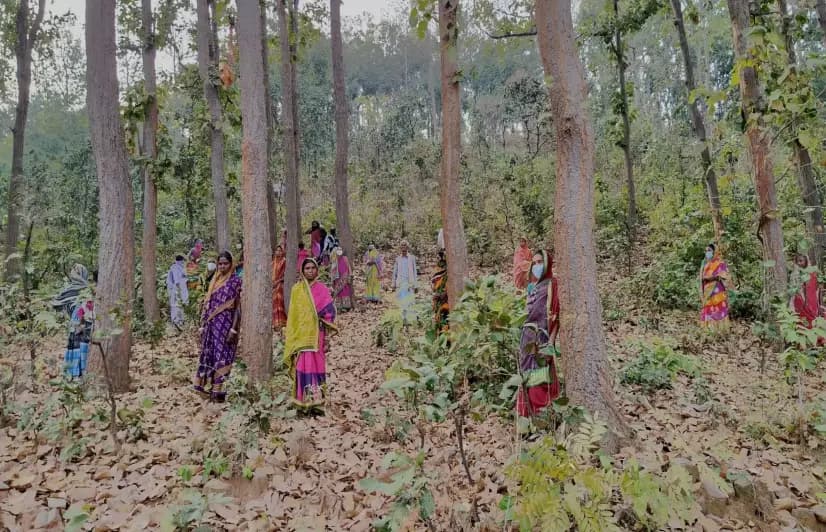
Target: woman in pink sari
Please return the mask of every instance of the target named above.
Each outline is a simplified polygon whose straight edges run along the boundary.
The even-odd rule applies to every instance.
[[[292,289],[286,331],[286,338],[284,352],[284,363],[289,369],[293,384],[293,403],[306,413],[322,413],[326,394],[326,363],[327,339],[330,334],[338,331],[333,324],[336,316],[336,310],[332,296],[326,285],[318,281],[318,264],[313,258],[306,258],[301,265],[301,278]]]
[[[521,237],[519,246],[516,250],[513,257],[513,281],[516,288],[523,291],[528,285],[528,274],[531,268],[532,259],[533,255],[530,249],[526,237]]]
[[[826,311],[821,305],[821,296],[817,273],[816,269],[809,267],[809,261],[806,255],[800,254],[795,257],[795,267],[792,273],[791,286],[797,290],[790,300],[790,308],[799,316],[801,323],[805,324],[810,330],[818,317],[826,317]],[[818,345],[824,345],[826,339],[818,338]]]
[[[729,273],[726,262],[722,259],[714,244],[709,244],[706,250],[705,259],[702,264],[700,274],[700,294],[702,307],[701,314],[701,326],[714,330],[726,329],[729,325],[728,310],[728,297],[727,284],[729,280]]]
[[[352,309],[352,290],[351,271],[348,258],[344,255],[343,248],[337,247],[333,249],[330,266],[330,272],[332,283],[332,290],[337,310],[345,311]]]

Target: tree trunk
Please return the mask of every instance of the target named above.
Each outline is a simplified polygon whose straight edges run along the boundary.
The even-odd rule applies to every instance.
[[[298,252],[298,243],[301,238],[298,172],[299,162],[299,153],[297,111],[297,85],[295,64],[297,60],[295,45],[297,34],[290,38],[290,28],[297,24],[295,8],[291,3],[289,9],[290,21],[288,17],[287,0],[277,0],[282,64],[282,108],[284,135],[285,183],[287,239],[285,279],[284,285],[285,307],[289,308],[290,291],[296,279],[296,259]]]
[[[267,197],[268,171],[268,127],[264,65],[262,14],[260,0],[237,0],[240,68],[239,76],[243,135],[242,142],[242,199],[244,246],[244,294],[242,298],[242,357],[249,362],[249,374],[251,383],[263,383],[269,380],[272,372],[272,281],[271,276],[272,254],[269,236],[269,226],[266,222],[268,205]]]
[[[621,35],[621,29],[619,25],[619,15],[618,0],[613,0],[613,6],[615,18],[615,57],[617,61],[621,111],[623,126],[623,147],[627,181],[628,200],[627,227],[629,242],[633,244],[636,238],[636,228],[637,218],[636,197],[631,146],[631,136],[629,110],[628,98],[625,78],[627,68]]]
[[[335,186],[336,228],[345,254],[352,262],[354,257],[353,237],[350,225],[348,182],[349,124],[349,109],[346,92],[340,12],[341,0],[330,0],[331,12],[330,22],[331,30],[332,63],[333,77],[333,89],[335,105],[336,139],[335,170]]]
[[[694,67],[685,29],[684,20],[681,5],[681,0],[671,0],[675,19],[674,23],[678,33],[682,55],[684,60],[685,74],[685,83],[687,90],[687,101],[689,106],[694,132],[701,144],[701,157],[704,173],[704,179],[712,215],[712,219],[715,233],[715,239],[719,244],[724,228],[724,223],[716,173],[714,169],[707,140],[704,116],[696,99],[691,102],[691,93],[697,88],[694,76]]]
[[[131,342],[131,306],[133,298],[134,268],[134,209],[124,134],[120,120],[120,107],[116,61],[115,0],[87,0],[85,41],[87,53],[87,106],[89,115],[91,142],[97,170],[99,191],[99,250],[98,259],[99,275],[96,293],[96,334],[103,335],[102,343],[112,387],[118,393],[129,389],[129,365]],[[103,363],[97,350],[91,350],[89,365],[90,373],[103,376]]]
[[[228,250],[230,241],[230,227],[224,168],[224,136],[221,128],[222,110],[218,94],[218,65],[219,53],[217,29],[217,23],[210,8],[214,8],[213,0],[196,0],[197,16],[197,40],[199,72],[203,83],[204,96],[208,106],[210,115],[210,158],[216,221],[216,244],[219,251]]]
[[[16,67],[16,76],[18,95],[12,132],[13,136],[12,164],[8,192],[8,209],[5,244],[5,280],[10,281],[15,280],[21,274],[21,260],[16,257],[20,228],[20,216],[23,205],[24,170],[23,166],[25,134],[30,97],[32,52],[38,38],[45,8],[45,0],[38,0],[38,10],[30,25],[29,0],[18,0],[15,22],[16,41],[15,45]]]
[[[142,139],[143,154],[146,159],[143,166],[144,197],[143,212],[143,228],[141,254],[142,264],[142,291],[144,312],[147,323],[153,324],[161,320],[157,291],[157,189],[152,165],[157,158],[158,104],[156,90],[156,73],[155,62],[156,52],[154,27],[151,0],[141,0],[142,14],[143,49],[142,54],[145,92],[147,97],[144,110],[143,141]]]
[[[614,436],[623,436],[627,429],[615,400],[602,323],[602,308],[597,286],[594,229],[595,222],[594,201],[594,152],[593,135],[587,112],[585,75],[574,39],[570,0],[536,0],[536,14],[539,48],[547,80],[554,80],[549,84],[550,104],[556,130],[557,147],[554,240],[561,311],[560,335],[566,394],[574,404],[581,405],[607,422]],[[607,443],[609,447],[615,446],[617,439],[612,437]]]
[[[765,290],[768,296],[786,298],[787,273],[780,213],[777,204],[775,185],[770,149],[770,132],[764,122],[764,104],[762,100],[761,89],[755,68],[744,64],[740,69],[739,81],[743,116],[747,118],[746,133],[751,159],[753,177],[757,194],[759,214],[758,231],[762,244],[764,259],[767,265]],[[750,25],[748,0],[728,0],[729,12],[732,24],[734,46],[737,60],[754,63],[754,59],[748,51],[747,36]]]
[[[819,23],[821,28],[824,46],[826,46],[826,0],[816,0],[816,9],[818,16]]]
[[[813,170],[811,156],[807,149],[799,140],[797,127],[792,128],[794,139],[792,143],[795,163],[798,170],[798,183],[804,204],[807,208],[806,219],[807,232],[812,241],[808,254],[813,264],[820,265],[826,241],[826,235],[824,231],[822,202],[817,186],[816,176]],[[781,32],[785,41],[787,53],[787,64],[792,72],[796,72],[796,55],[794,47],[794,40],[789,27],[789,15],[786,0],[776,0],[781,17]]]
[[[267,201],[268,223],[270,247],[273,251],[278,244],[278,237],[276,212],[276,200],[273,188],[273,181],[271,173],[271,159],[273,151],[274,119],[273,108],[270,90],[269,63],[269,44],[267,36],[267,28],[266,17],[267,9],[265,0],[260,0],[261,39],[264,85],[265,91],[267,134]]]
[[[453,307],[458,303],[464,289],[464,285],[468,270],[467,247],[461,211],[462,207],[460,170],[461,146],[461,95],[459,81],[461,74],[457,64],[458,56],[457,40],[458,36],[457,16],[459,7],[459,0],[439,0],[439,20],[442,108],[442,153],[440,187],[440,203],[448,271],[447,291],[449,306]]]
[[[439,126],[437,101],[436,92],[437,77],[436,70],[436,62],[432,57],[428,70],[428,86],[429,100],[430,122],[430,137],[432,140],[436,138]]]

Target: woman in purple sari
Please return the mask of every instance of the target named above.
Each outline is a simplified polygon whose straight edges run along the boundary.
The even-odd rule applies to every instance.
[[[301,279],[292,287],[286,331],[286,339],[284,351],[284,365],[288,367],[293,383],[293,402],[301,409],[309,413],[323,412],[323,407],[326,394],[326,361],[327,339],[330,334],[338,331],[333,324],[336,316],[335,304],[327,286],[317,280],[318,274],[318,265],[314,259],[306,258],[301,265]]]
[[[227,393],[223,390],[223,383],[228,379],[236,354],[238,342],[238,329],[240,321],[240,297],[242,286],[242,279],[236,275],[232,256],[227,250],[218,255],[217,272],[213,277],[205,297],[205,301],[200,330],[202,347],[197,371],[193,381],[193,386],[195,391],[217,402],[224,402]]]
[[[337,310],[344,311],[350,310],[353,306],[352,299],[353,291],[352,293],[351,271],[348,258],[344,254],[342,248],[338,247],[333,248],[330,265],[330,272],[332,283],[332,289]]]

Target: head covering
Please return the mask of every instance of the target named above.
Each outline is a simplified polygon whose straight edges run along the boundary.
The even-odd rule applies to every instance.
[[[338,256],[343,256],[344,254],[344,252],[342,248],[338,246],[334,248],[333,247],[332,254]]]
[[[306,257],[301,263],[299,274],[302,280],[307,280],[304,276],[304,267],[309,261],[309,263],[313,263],[316,267],[317,268],[319,267],[318,263],[315,259],[311,257]]]
[[[553,275],[553,258],[551,253],[545,250],[539,250],[533,254],[538,254],[542,256],[544,270],[542,278],[536,280],[536,283],[546,280],[552,279]]]
[[[89,273],[86,267],[77,262],[72,268],[68,276],[69,280],[51,302],[52,307],[56,310],[64,310],[71,315],[77,305],[77,301],[81,291],[86,290],[89,286],[88,279]]]
[[[232,278],[235,273],[236,265],[233,260],[232,255],[228,252],[224,252],[219,256],[219,260],[223,256],[224,258],[228,258],[230,262],[229,268],[223,273],[217,269],[210,282],[207,292],[205,296],[205,300],[208,301],[212,294],[226,283],[230,279]]]

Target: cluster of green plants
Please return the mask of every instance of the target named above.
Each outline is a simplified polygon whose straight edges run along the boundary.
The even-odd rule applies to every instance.
[[[600,420],[587,415],[574,431],[563,437],[548,435],[527,448],[506,468],[506,476],[516,483],[516,488],[504,498],[500,505],[505,511],[506,520],[515,522],[521,530],[585,530],[618,531],[625,529],[657,530],[673,522],[690,523],[693,502],[692,489],[693,483],[687,471],[680,466],[672,465],[663,475],[647,471],[631,458],[620,469],[610,457],[599,451],[600,443],[608,430]]]
[[[694,358],[679,352],[672,342],[661,339],[657,339],[651,342],[640,342],[636,344],[639,351],[638,356],[621,370],[620,378],[623,384],[638,385],[646,392],[650,392],[661,389],[671,388],[672,382],[678,373],[690,376],[697,376],[701,373]]]

